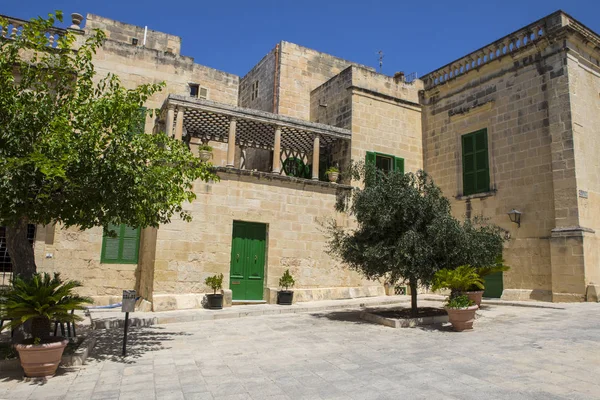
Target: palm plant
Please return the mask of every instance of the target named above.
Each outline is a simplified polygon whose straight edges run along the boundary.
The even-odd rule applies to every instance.
[[[70,311],[74,310],[83,310],[86,303],[93,303],[90,298],[80,296],[72,291],[76,288],[82,286],[78,281],[62,281],[59,274],[55,273],[53,277],[47,273],[35,273],[31,279],[23,279],[17,276],[13,281],[13,287],[0,300],[0,305],[3,317],[12,320],[1,329],[14,329],[31,320],[31,332],[34,339],[44,340],[49,334],[51,321],[73,323],[83,319]]]
[[[463,265],[453,269],[442,269],[436,272],[433,281],[432,290],[451,289],[451,299],[460,293],[471,290],[473,288],[477,288],[477,290],[484,290],[483,279],[474,267],[467,265]]]
[[[494,264],[487,266],[477,268],[477,272],[481,278],[495,273],[508,271],[511,267],[504,265],[504,261],[502,257],[498,256]]]

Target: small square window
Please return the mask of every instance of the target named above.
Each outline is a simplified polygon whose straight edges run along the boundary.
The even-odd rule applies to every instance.
[[[376,154],[375,160],[376,168],[386,173],[394,169],[393,166],[393,161],[392,157],[380,155],[381,154]]]
[[[252,84],[251,99],[252,100],[254,100],[258,98],[258,91],[259,83],[260,82],[256,81]]]
[[[199,89],[199,85],[197,84],[189,84],[190,90],[190,96],[196,98],[198,97]]]

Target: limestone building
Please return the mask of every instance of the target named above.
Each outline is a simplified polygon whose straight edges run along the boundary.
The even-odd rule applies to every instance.
[[[385,76],[370,68],[288,42],[280,42],[243,77],[205,67],[180,54],[181,38],[89,14],[83,27],[71,27],[82,38],[98,27],[107,33],[107,40],[94,59],[99,73],[115,72],[127,86],[164,81],[167,87],[145,105],[162,110],[157,120],[146,119],[145,133],[165,132],[187,142],[195,154],[202,143],[213,146],[213,162],[222,181],[215,183],[196,182],[197,200],[185,206],[194,215],[191,223],[176,220],[158,229],[119,228],[119,239],[104,238],[102,228],[81,231],[53,226],[38,226],[32,234],[38,268],[84,281],[86,293],[102,304],[117,300],[123,289],[135,289],[158,310],[200,307],[206,276],[223,273],[234,300],[243,302],[274,301],[278,279],[287,268],[296,277],[296,300],[344,298],[385,294],[381,282],[366,281],[328,256],[320,222],[329,217],[351,228],[352,218],[334,212],[335,197],[351,188],[347,179],[331,184],[324,176],[329,166],[347,167],[351,160],[369,160],[383,168],[414,172],[425,168],[451,200],[456,217],[482,215],[506,230],[509,237],[503,254],[511,270],[490,280],[488,294],[508,299],[558,301],[596,301],[600,283],[600,160],[600,36],[560,10],[415,80],[402,75]],[[514,209],[520,211],[520,225],[511,222],[507,213]],[[10,18],[13,27],[25,22]]]

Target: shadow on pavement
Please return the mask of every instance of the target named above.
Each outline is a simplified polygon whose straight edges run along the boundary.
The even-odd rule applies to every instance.
[[[184,332],[176,332],[166,331],[165,328],[153,326],[154,327],[130,327],[128,332],[127,341],[127,357],[122,356],[123,342],[123,338],[124,334],[123,329],[114,329],[100,330],[96,331],[97,340],[96,344],[89,357],[90,360],[103,361],[109,360],[110,361],[129,364],[135,362],[135,359],[142,357],[145,353],[171,348],[164,343],[171,341],[176,337],[181,336],[190,336],[192,335]]]
[[[311,313],[310,315],[315,318],[326,319],[333,321],[349,322],[357,324],[373,324],[370,322],[364,320],[360,318],[360,314],[363,310],[346,310],[342,311],[325,312],[317,313]]]

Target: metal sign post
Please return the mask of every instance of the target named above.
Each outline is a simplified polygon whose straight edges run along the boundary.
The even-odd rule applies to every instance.
[[[123,342],[123,346],[122,355],[126,357],[126,351],[127,337],[129,321],[129,312],[133,312],[135,308],[136,294],[136,290],[124,290],[122,300],[122,312],[125,312],[124,337]]]

